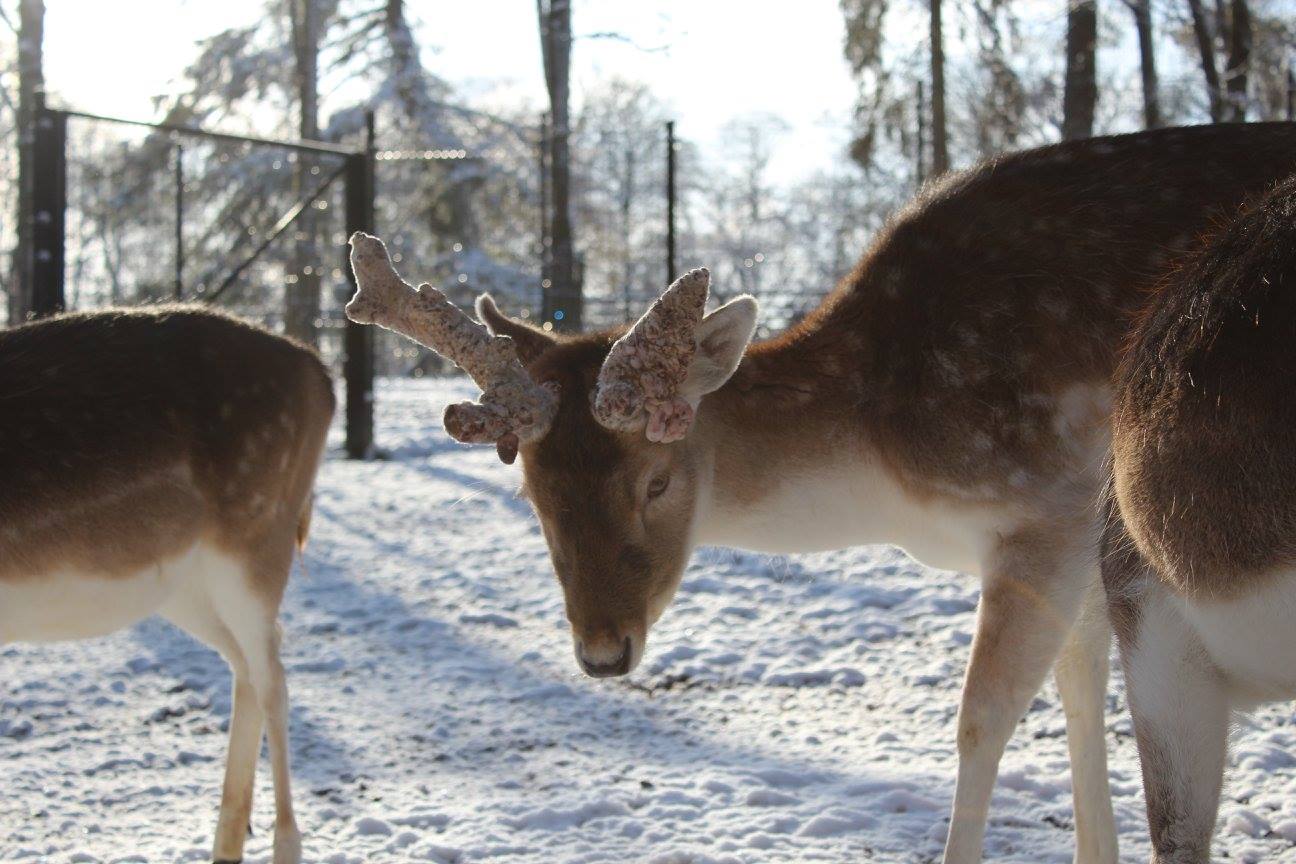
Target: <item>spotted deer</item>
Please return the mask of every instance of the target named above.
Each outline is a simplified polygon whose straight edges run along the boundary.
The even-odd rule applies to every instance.
[[[416,290],[399,280],[379,239],[357,234],[350,242],[359,288],[347,315],[400,332],[460,364],[485,390],[480,400],[448,407],[444,428],[462,442],[494,443],[506,463],[520,454],[525,491],[537,514],[564,597],[578,664],[592,676],[624,675],[640,663],[648,630],[670,602],[695,545],[714,544],[773,553],[795,553],[882,542],[899,545],[927,564],[978,574],[983,589],[958,720],[959,766],[944,860],[950,864],[979,861],[992,789],[1005,744],[1052,666],[1066,715],[1074,788],[1077,862],[1115,864],[1117,847],[1107,782],[1103,711],[1110,635],[1099,577],[1099,495],[1109,442],[1110,382],[1121,340],[1149,282],[1218,218],[1296,167],[1296,124],[1167,129],[1063,144],[999,158],[931,185],[888,223],[853,272],[805,320],[776,338],[752,343],[758,305],[745,296],[705,313],[709,274],[698,269],[682,277],[631,327],[581,335],[551,334],[504,315],[486,295],[476,305],[480,326],[426,284]]]
[[[1225,228],[1175,273],[1158,284],[1118,371],[1114,396],[1111,518],[1104,539],[1103,574],[1121,654],[1142,768],[1155,864],[1203,864],[1209,860],[1224,769],[1230,714],[1264,702],[1296,698],[1296,453],[1296,183],[1293,177]]]
[[[306,542],[312,488],[334,406],[330,378],[314,352],[228,316],[194,308],[162,307],[147,311],[112,311],[61,316],[0,332],[0,644],[89,638],[113,632],[157,613],[220,652],[232,667],[234,684],[228,756],[214,851],[217,862],[240,861],[250,822],[254,776],[265,727],[275,789],[274,863],[298,864],[302,851],[290,795],[287,697],[276,618],[295,550]]]

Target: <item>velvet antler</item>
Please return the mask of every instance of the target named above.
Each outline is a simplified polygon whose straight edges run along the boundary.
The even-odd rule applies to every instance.
[[[447,433],[464,443],[494,443],[503,462],[513,463],[519,443],[537,440],[545,434],[557,411],[558,393],[556,384],[536,385],[521,365],[511,338],[493,335],[447,299],[440,291],[425,283],[416,290],[397,275],[382,240],[358,231],[350,238],[350,259],[359,289],[344,311],[352,321],[384,327],[422,344],[461,367],[484,391],[478,402],[462,402],[447,407],[443,420]]]
[[[697,345],[696,336],[708,295],[709,271],[701,267],[688,272],[673,283],[627,334],[614,343],[601,369],[594,392],[593,413],[598,422],[607,428],[623,431],[644,429],[649,440],[664,443],[683,439],[691,425],[696,405],[681,395],[681,388],[688,376]]]

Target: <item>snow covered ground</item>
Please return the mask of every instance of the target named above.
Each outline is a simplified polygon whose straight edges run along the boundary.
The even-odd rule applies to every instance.
[[[710,549],[696,555],[676,602],[652,634],[643,667],[627,679],[593,681],[579,675],[541,538],[527,504],[516,497],[517,469],[499,465],[492,449],[459,447],[439,428],[442,405],[469,392],[458,382],[386,382],[378,392],[379,437],[393,459],[355,464],[333,456],[323,468],[305,573],[297,572],[283,613],[291,691],[296,797],[309,862],[765,862],[932,861],[939,858],[955,770],[953,743],[958,690],[972,632],[977,585],[968,577],[923,568],[892,548],[865,548],[787,559]],[[105,640],[0,649],[0,862],[203,861],[214,829],[229,707],[227,670],[216,656],[163,623],[151,621]],[[1039,696],[1005,756],[986,842],[991,861],[1069,863],[1073,842],[1063,715],[1051,683]],[[1296,861],[1296,728],[1290,706],[1278,706],[1239,721],[1221,820],[1220,856],[1233,861]],[[1110,699],[1109,740],[1123,861],[1147,860],[1142,792],[1119,680]],[[268,769],[262,764],[249,862],[267,860],[271,820]]]

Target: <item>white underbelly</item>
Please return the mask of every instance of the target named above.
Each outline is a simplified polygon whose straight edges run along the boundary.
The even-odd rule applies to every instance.
[[[201,546],[197,544],[184,553],[129,573],[109,574],[64,569],[0,583],[0,642],[42,642],[81,639],[105,635],[133,624],[153,614],[172,596],[178,585],[198,571],[198,560],[203,554]]]
[[[839,467],[791,476],[760,502],[711,508],[698,526],[698,539],[701,544],[728,546],[775,554],[785,554],[820,551],[874,543],[893,544],[928,566],[979,575],[985,557],[999,531],[1011,524],[1011,516],[1001,509],[950,506],[916,501],[882,470],[845,464]]]
[[[1268,582],[1263,589],[1234,600],[1186,603],[1185,614],[1217,667],[1226,677],[1240,698],[1261,701],[1296,698],[1296,573],[1289,573]]]

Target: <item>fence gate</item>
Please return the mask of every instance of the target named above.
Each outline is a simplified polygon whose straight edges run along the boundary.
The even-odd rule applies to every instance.
[[[173,232],[150,216],[145,233],[150,243],[167,234],[175,249],[171,291],[154,297],[216,304],[235,293],[243,274],[312,207],[317,205],[338,179],[342,182],[343,226],[342,241],[355,231],[374,232],[374,121],[372,111],[367,113],[364,145],[358,149],[320,141],[283,141],[215,132],[171,124],[141,122],[40,106],[36,109],[34,137],[33,248],[32,314],[39,317],[68,309],[66,288],[68,212],[68,127],[71,120],[152,130],[155,156],[170,150],[174,182]],[[318,184],[306,191],[294,188],[295,200],[272,225],[241,230],[232,250],[236,260],[206,272],[197,285],[186,285],[186,246],[206,246],[214,230],[188,241],[185,236],[186,170],[192,170],[186,156],[186,143],[193,149],[236,148],[238,152],[285,153],[288,158],[272,162],[275,170],[301,157],[321,164],[311,166],[310,177],[320,177]],[[345,412],[345,451],[350,458],[368,458],[374,451],[373,401],[374,387],[373,328],[346,321],[342,324],[341,359],[346,389]],[[131,190],[124,190],[119,178],[97,176],[108,212]],[[355,280],[343,242],[340,267],[354,291]],[[228,162],[229,152],[223,152],[217,161]],[[111,255],[105,242],[103,256],[106,261]]]

